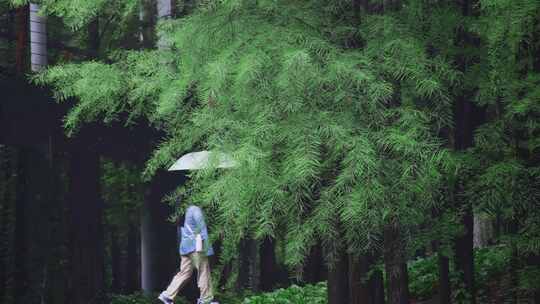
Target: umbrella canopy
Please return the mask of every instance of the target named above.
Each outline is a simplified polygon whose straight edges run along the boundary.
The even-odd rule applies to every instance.
[[[228,155],[224,153],[203,151],[193,152],[184,155],[177,160],[167,171],[190,170],[197,170],[206,168],[211,165],[215,160],[217,163],[217,168],[230,168],[236,166],[236,162]],[[214,154],[218,153],[218,155]]]

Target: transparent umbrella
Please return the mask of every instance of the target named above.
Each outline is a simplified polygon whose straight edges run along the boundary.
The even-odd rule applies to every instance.
[[[167,171],[190,170],[197,170],[206,168],[214,165],[218,168],[230,168],[234,167],[238,164],[227,154],[219,152],[201,151],[197,152],[192,152],[184,155],[177,160]]]

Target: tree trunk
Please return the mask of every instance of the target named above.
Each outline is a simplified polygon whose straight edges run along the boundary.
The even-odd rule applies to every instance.
[[[384,229],[384,255],[386,276],[388,281],[388,303],[393,304],[409,304],[408,276],[404,250],[399,228],[393,225],[387,225]]]
[[[312,284],[326,280],[327,275],[325,272],[325,267],[323,257],[322,248],[320,242],[311,248],[310,253],[307,258],[305,266],[303,270],[303,280],[308,283]]]
[[[537,269],[540,268],[540,255],[538,254],[532,254],[528,257],[527,261],[529,266],[536,267]],[[540,286],[537,286],[534,291],[533,294],[533,298],[534,304],[540,304]]]
[[[473,218],[472,211],[470,206],[465,206],[466,210],[462,216],[462,223],[465,229],[464,235],[458,238],[455,243],[455,262],[456,270],[461,273],[461,280],[469,295],[471,303],[476,303],[475,297],[474,278],[474,263],[473,240]]]
[[[144,202],[141,209],[141,229],[140,233],[141,237],[141,288],[146,295],[158,290],[162,286],[158,286],[157,281],[159,277],[156,265],[157,263],[157,252],[156,244],[159,239],[157,235],[156,228],[155,218],[152,205],[160,202],[153,202],[150,195],[151,190],[147,190]]]
[[[126,285],[125,290],[126,293],[130,294],[140,289],[139,280],[138,270],[139,264],[137,263],[138,259],[137,240],[137,231],[136,226],[131,222],[128,229],[127,250],[126,256],[127,255],[124,272],[125,276]]]
[[[373,272],[370,282],[371,287],[372,285],[373,292],[373,296],[371,304],[383,304],[385,303],[385,299],[384,282],[383,273],[379,270],[378,269]]]
[[[474,256],[473,252],[474,224],[474,218],[472,208],[470,202],[466,202],[459,198],[459,194],[462,190],[462,186],[458,185],[455,191],[457,192],[455,202],[456,206],[461,207],[462,212],[461,221],[464,228],[464,234],[455,240],[455,259],[456,270],[462,274],[462,281],[471,299],[471,303],[475,303],[474,274]],[[464,150],[472,145],[473,132],[472,113],[473,109],[470,101],[466,100],[466,96],[461,96],[457,103],[455,111],[456,123],[456,137],[455,146],[456,150]]]
[[[111,291],[114,293],[120,293],[121,289],[121,266],[120,268],[121,255],[120,248],[118,242],[119,242],[117,233],[116,228],[110,226],[110,230],[111,254],[111,275],[112,279],[111,286]]]
[[[156,15],[156,0],[142,0],[141,3],[139,18],[140,26],[140,34],[139,39],[141,48],[153,48],[155,39],[154,35]]]
[[[348,256],[344,248],[339,253],[338,259],[333,265],[329,265],[328,272],[327,290],[328,294],[328,304],[338,304],[349,303],[349,293]]]
[[[0,224],[1,242],[0,246],[1,250],[0,255],[0,303],[13,304],[15,299],[14,295],[13,276],[16,270],[13,266],[15,257],[14,251],[16,239],[15,240],[16,212],[16,195],[18,179],[17,174],[17,168],[18,162],[16,150],[10,147],[0,146],[0,197],[1,203]]]
[[[16,45],[16,49],[15,53],[16,61],[16,69],[18,75],[23,75],[26,70],[27,54],[27,40],[28,26],[27,28],[28,20],[28,5],[25,5],[18,8],[16,14],[16,38],[17,36]]]
[[[7,251],[11,246],[8,235],[8,225],[12,224],[9,215],[11,205],[8,199],[8,190],[9,169],[8,164],[9,160],[6,155],[5,150],[7,150],[4,146],[0,145],[0,302],[5,303],[6,284],[8,276],[6,271],[7,267],[7,262],[8,256]]]
[[[442,254],[442,250],[438,250],[438,258],[439,280],[439,290],[440,304],[450,304],[450,297],[451,293],[450,290],[449,267],[449,258]]]
[[[456,269],[462,273],[462,280],[465,288],[470,296],[471,303],[476,303],[476,295],[474,285],[474,258],[473,251],[474,221],[471,203],[460,200],[456,194],[456,205],[463,212],[461,220],[464,230],[464,235],[456,239],[455,243]],[[464,150],[472,146],[473,142],[473,134],[475,121],[473,121],[475,109],[476,109],[470,100],[471,93],[463,91],[454,104],[455,130],[455,146],[455,150]],[[463,28],[458,33],[458,37],[457,42],[460,47],[465,48],[471,45],[470,36]],[[466,73],[468,67],[468,63],[465,55],[461,54],[457,59],[459,70]],[[471,11],[471,2],[468,0],[462,0],[461,3],[463,16],[466,17],[470,15]],[[458,193],[462,191],[462,186],[458,185],[456,189]],[[477,124],[481,122],[476,121]]]
[[[150,184],[148,184],[141,213],[141,286],[144,293],[148,294],[152,292],[159,291],[167,285],[175,271],[175,266],[178,259],[177,235],[176,228],[173,224],[167,222],[167,218],[170,213],[169,207],[162,202],[163,197],[178,185],[178,179],[174,176],[167,172],[160,171],[154,177]]]
[[[374,300],[374,291],[371,278],[367,277],[372,265],[373,258],[366,254],[356,258],[352,255],[349,255],[349,269],[350,303],[353,304],[359,304],[372,303]]]
[[[273,238],[268,237],[263,240],[261,245],[260,262],[260,275],[261,279],[260,286],[262,291],[271,291],[277,282],[279,284],[285,282],[281,282],[281,270],[279,265],[277,264],[275,252],[275,244]]]
[[[437,253],[438,266],[439,278],[439,304],[450,304],[451,288],[449,274],[449,258],[443,253],[443,249],[441,247],[440,240],[433,240],[432,243],[433,250]],[[440,217],[440,211],[434,208],[432,210],[432,215],[436,222]]]
[[[98,153],[92,148],[85,146],[77,141],[71,153],[69,179],[69,196],[71,207],[71,223],[70,228],[71,232],[70,243],[71,252],[70,297],[72,303],[79,304],[85,304],[92,301],[96,301],[104,290],[104,250],[102,224],[103,204],[99,195],[100,161]]]
[[[258,292],[260,289],[260,260],[259,245],[258,241],[250,238],[242,240],[240,246],[238,276],[237,289],[242,289],[247,288],[254,292]]]
[[[250,263],[250,289],[255,293],[259,292],[261,288],[260,287],[261,278],[260,255],[260,250],[259,241],[252,239],[250,242],[250,259],[249,257]]]
[[[488,246],[492,239],[494,234],[491,220],[486,213],[474,213],[473,217],[474,221],[473,236],[473,248],[482,248]]]
[[[36,72],[40,71],[47,66],[47,41],[46,18],[38,14],[39,8],[41,7],[37,4],[30,3],[30,41],[31,63],[31,71]]]
[[[27,237],[27,218],[26,187],[26,181],[27,169],[25,165],[27,157],[27,153],[24,149],[20,148],[18,152],[18,160],[17,173],[18,177],[16,189],[15,231],[14,254],[14,268],[15,272],[14,275],[15,303],[23,303],[25,302],[23,298],[27,291],[28,284],[27,259],[28,253],[26,243]]]
[[[100,18],[96,17],[88,24],[87,30],[88,34],[88,48],[87,52],[91,58],[95,59],[99,57],[99,53],[101,41],[99,30],[99,19]]]

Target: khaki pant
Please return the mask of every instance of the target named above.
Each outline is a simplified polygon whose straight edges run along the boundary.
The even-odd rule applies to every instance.
[[[165,292],[164,290],[164,295],[172,299],[177,295],[179,291],[188,281],[190,279],[194,269],[196,269],[198,277],[197,279],[200,292],[200,298],[203,303],[210,303],[213,299],[213,293],[211,285],[211,274],[207,255],[194,252],[186,256],[181,256],[181,262],[180,271],[175,275]]]

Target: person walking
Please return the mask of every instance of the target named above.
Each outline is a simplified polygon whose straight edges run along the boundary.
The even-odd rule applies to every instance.
[[[183,227],[178,226],[178,232],[181,239],[179,249],[181,257],[181,263],[180,270],[173,278],[167,289],[158,296],[158,299],[165,304],[172,304],[174,299],[180,290],[191,277],[193,273],[193,270],[197,270],[197,284],[200,290],[200,296],[196,304],[219,304],[213,301],[213,292],[211,282],[211,274],[208,257],[215,254],[209,240],[207,228],[202,210],[197,206],[192,205],[187,208]]]

